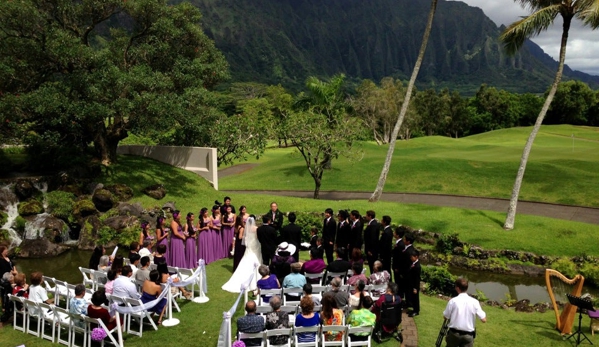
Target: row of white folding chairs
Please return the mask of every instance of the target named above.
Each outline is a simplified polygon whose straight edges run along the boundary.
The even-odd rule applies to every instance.
[[[338,326],[334,325],[323,326],[317,325],[310,327],[296,327],[281,329],[266,330],[259,333],[238,333],[238,340],[247,339],[261,339],[260,347],[291,347],[292,343],[296,347],[319,347],[338,346],[342,347],[365,346],[371,347],[371,338],[373,326],[363,327],[356,327],[341,325]],[[282,336],[288,335],[286,343],[274,345],[270,343],[269,337]],[[344,337],[339,341],[327,341],[325,337],[326,333],[339,333],[340,331]],[[298,334],[314,334],[314,342],[299,342]],[[367,333],[367,340],[359,341],[352,339],[351,335]]]
[[[142,337],[143,335],[144,320],[147,318],[149,324],[154,330],[158,330],[158,328],[154,322],[152,318],[152,313],[146,310],[142,310],[137,312],[123,315],[124,329],[127,333]],[[139,306],[144,305],[140,299],[135,299],[127,297],[119,297],[114,295],[106,294],[108,300],[110,304],[116,304],[120,306],[131,307]],[[133,329],[131,322],[135,320],[138,324],[138,330]]]
[[[342,285],[346,284],[347,279],[353,275],[353,270],[349,269],[349,270],[342,272],[328,272],[326,269],[319,273],[304,273],[304,275],[309,282],[312,282],[309,280],[319,280],[319,284],[327,285],[330,278],[338,277],[342,280]],[[366,270],[364,267],[362,274],[365,274]]]
[[[284,306],[291,302],[300,302],[303,291],[303,288],[277,288],[275,289],[259,289],[258,302],[258,306],[267,305],[269,304],[264,301],[262,296],[272,297],[273,295],[277,295],[281,296]],[[380,296],[380,293],[385,291],[387,284],[380,284],[378,285],[366,285],[365,289],[375,301]],[[320,297],[325,293],[332,290],[331,286],[312,285],[312,295]],[[351,285],[342,285],[339,290],[344,291],[349,293],[353,288]],[[297,294],[297,300],[290,300],[288,295],[284,294]]]
[[[282,305],[280,308],[281,312],[289,313],[289,320],[290,324],[293,324],[297,315],[302,311],[299,305]],[[272,308],[269,306],[257,306],[256,311],[257,314],[262,316],[266,321],[266,315],[271,312],[272,312]],[[342,309],[344,313],[342,320],[342,325],[346,324],[345,323],[345,317],[349,315],[350,308],[351,307],[347,306]],[[312,312],[321,312],[322,308],[322,305],[315,305]]]
[[[109,331],[101,320],[78,314],[71,313],[67,310],[57,306],[44,303],[40,303],[20,297],[9,295],[10,300],[14,303],[13,324],[13,328],[33,335],[44,339],[71,347],[91,347],[91,332],[93,328],[98,327],[105,331],[108,339],[116,346],[117,344],[116,340],[112,334],[116,328]],[[78,334],[82,336],[82,345],[76,345],[76,338]],[[21,323],[20,325],[17,316],[21,316]],[[63,338],[63,332],[66,333],[66,339]],[[100,344],[104,347],[104,339]],[[22,306],[18,310],[18,304]]]
[[[43,276],[44,287],[48,293],[53,293],[54,297],[54,305],[60,305],[61,298],[65,298],[66,302],[66,309],[69,310],[70,300],[71,298],[75,297],[75,284],[70,284],[65,281],[58,280],[51,277]],[[84,295],[84,299],[90,302],[93,291],[92,289],[86,288],[86,292]]]

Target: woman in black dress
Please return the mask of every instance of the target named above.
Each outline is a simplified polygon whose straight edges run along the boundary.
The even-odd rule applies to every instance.
[[[15,266],[11,259],[8,256],[8,248],[5,246],[0,246],[0,279],[7,272],[11,273],[13,276],[17,275],[17,271]]]
[[[243,215],[236,216],[235,225],[235,243],[234,254],[233,273],[236,270],[245,252],[246,247],[243,242],[243,236],[245,229],[245,224],[243,220]]]

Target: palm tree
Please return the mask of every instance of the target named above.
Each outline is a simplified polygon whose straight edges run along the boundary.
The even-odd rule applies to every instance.
[[[504,229],[512,230],[514,226],[517,205],[519,193],[532,145],[555,94],[562,76],[566,53],[566,49],[570,26],[573,19],[577,18],[595,30],[599,25],[599,0],[515,0],[523,7],[528,9],[533,13],[511,24],[502,34],[500,38],[509,54],[515,54],[528,38],[536,36],[553,24],[558,15],[562,16],[563,24],[558,68],[553,83],[526,143],[523,152],[513,189]]]
[[[379,200],[382,194],[391,163],[398,134],[408,109],[409,104],[416,79],[420,69],[423,60],[431,30],[432,30],[432,24],[438,0],[431,0],[431,7],[428,15],[428,19],[420,49],[406,92],[400,113],[392,133],[386,158],[375,190],[369,199],[370,202],[375,202]]]

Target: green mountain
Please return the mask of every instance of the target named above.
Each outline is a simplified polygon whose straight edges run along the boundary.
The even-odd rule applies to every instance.
[[[430,1],[420,0],[195,0],[190,0],[204,13],[203,24],[206,32],[227,57],[234,80],[281,84],[292,89],[300,88],[308,75],[329,76],[341,72],[355,79],[367,78],[378,81],[387,75],[407,79],[416,60],[430,5]],[[498,40],[501,29],[480,10],[457,1],[439,1],[432,32],[418,82],[420,88],[448,86],[470,95],[483,83],[515,92],[543,93],[552,81],[557,63],[532,42],[528,42],[518,55],[509,57],[504,53]],[[571,71],[568,67],[565,79],[572,78],[581,79],[595,87],[599,85],[599,77]]]

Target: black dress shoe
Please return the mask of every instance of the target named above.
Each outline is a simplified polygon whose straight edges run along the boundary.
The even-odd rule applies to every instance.
[[[419,315],[419,313],[417,312],[413,312],[409,314],[408,313],[408,317],[414,317]]]

